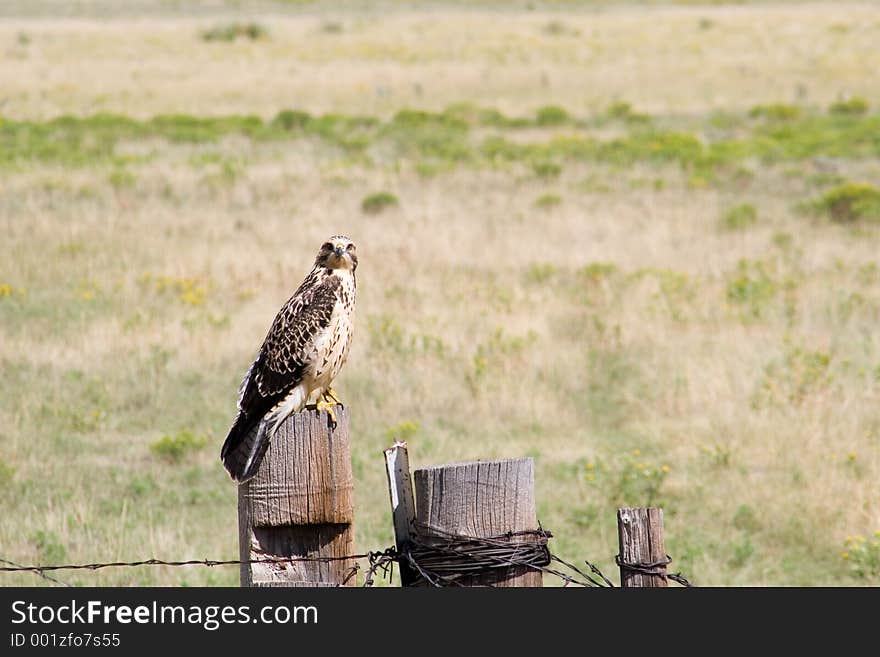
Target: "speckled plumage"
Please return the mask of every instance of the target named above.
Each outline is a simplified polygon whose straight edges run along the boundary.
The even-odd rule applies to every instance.
[[[239,412],[221,450],[221,459],[233,479],[243,483],[254,475],[276,428],[291,413],[298,412],[309,404],[313,404],[328,390],[347,359],[353,328],[353,314],[355,305],[357,256],[354,245],[347,236],[338,235],[330,238],[321,248],[312,270],[276,316],[257,356],[241,383],[238,406]]]

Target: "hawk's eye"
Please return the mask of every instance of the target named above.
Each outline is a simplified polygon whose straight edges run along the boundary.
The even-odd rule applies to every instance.
[[[347,247],[347,251],[352,251],[356,248],[355,247],[353,243],[349,243]]]
[[[331,243],[327,242],[322,246],[322,250],[332,251],[333,250],[333,246]]]

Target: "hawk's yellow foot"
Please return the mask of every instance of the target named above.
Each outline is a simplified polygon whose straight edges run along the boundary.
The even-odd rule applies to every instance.
[[[334,408],[339,405],[337,401],[332,402],[328,402],[325,395],[322,395],[322,398],[314,405],[317,411],[325,410],[328,414],[331,424],[331,428],[335,429],[338,424]]]
[[[335,391],[331,387],[326,390],[322,395],[325,401],[332,400],[335,404],[342,405],[341,400],[337,396]]]

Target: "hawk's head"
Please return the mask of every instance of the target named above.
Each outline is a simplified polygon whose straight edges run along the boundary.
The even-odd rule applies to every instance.
[[[316,258],[316,265],[333,269],[345,269],[353,271],[356,269],[358,260],[355,245],[349,237],[342,235],[337,235],[328,239],[322,246]]]

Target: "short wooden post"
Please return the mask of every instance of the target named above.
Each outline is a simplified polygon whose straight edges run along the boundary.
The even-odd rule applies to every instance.
[[[239,486],[239,539],[241,560],[287,557],[329,558],[329,560],[242,564],[240,568],[241,587],[299,587],[340,585],[348,577],[347,585],[355,585],[356,577],[351,576],[356,565],[353,561],[337,558],[354,553],[353,510],[353,478],[350,454],[348,410],[340,407],[335,410],[338,425],[332,430],[327,412],[311,410],[293,414],[278,427],[255,477]]]
[[[430,539],[432,528],[448,533],[484,538],[500,537],[510,532],[537,530],[534,488],[534,464],[531,458],[446,465],[415,470],[414,475],[417,522],[421,540]],[[512,566],[504,569],[495,569],[484,575],[475,575],[460,579],[457,583],[464,586],[542,587],[542,573],[526,566]],[[531,540],[527,537],[511,537],[510,541]]]
[[[659,508],[620,508],[618,512],[619,555],[621,588],[650,587],[667,587],[667,557],[664,540],[663,527],[663,511]],[[649,572],[640,572],[631,566],[637,566]]]
[[[405,442],[396,442],[393,446],[384,451],[389,488],[396,548],[399,553],[403,552],[410,543],[413,523],[415,519],[415,508],[407,447]],[[406,587],[415,585],[419,579],[408,563],[401,561],[399,565],[402,586]]]

